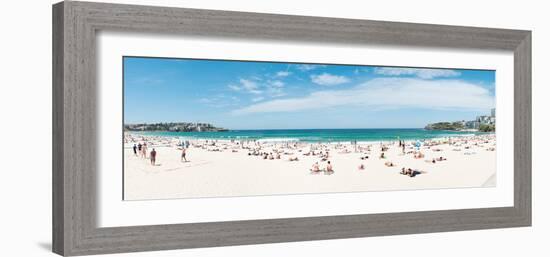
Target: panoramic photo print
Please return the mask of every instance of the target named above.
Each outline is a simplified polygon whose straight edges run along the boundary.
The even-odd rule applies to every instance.
[[[496,143],[495,70],[448,69],[351,65],[139,57],[125,56],[123,60],[123,200],[140,200],[301,194],[490,187],[496,186]]]

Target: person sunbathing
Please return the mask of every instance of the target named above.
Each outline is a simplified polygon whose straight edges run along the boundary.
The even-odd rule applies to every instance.
[[[384,163],[386,164],[385,165],[388,167],[393,167],[396,166],[392,163],[394,162],[388,161]]]
[[[411,177],[417,176],[416,175],[420,173],[416,170],[414,170],[410,168],[405,169],[404,167],[403,167],[400,173],[400,174],[405,175]]]
[[[440,157],[436,160],[440,161],[444,161],[448,159],[441,157]]]
[[[364,170],[365,168],[364,164],[360,164],[358,168],[360,170]]]
[[[382,159],[386,158],[385,157],[384,153],[383,152],[381,153],[379,158]]]
[[[318,162],[316,162],[312,165],[312,169],[311,167],[310,171],[315,172],[320,172],[320,170]]]
[[[333,167],[332,166],[329,160],[327,163],[326,170],[326,174],[330,175],[330,174],[334,173]]]
[[[408,170],[409,174],[410,177],[414,177],[419,174],[421,173],[417,170],[413,170],[409,168]]]

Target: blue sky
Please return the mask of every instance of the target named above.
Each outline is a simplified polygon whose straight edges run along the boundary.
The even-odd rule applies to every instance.
[[[495,104],[495,72],[478,70],[407,68],[349,65],[324,65],[262,62],[124,57],[124,123],[185,122],[204,122],[230,129],[352,128],[420,128],[431,122],[475,119],[476,116],[488,114]]]

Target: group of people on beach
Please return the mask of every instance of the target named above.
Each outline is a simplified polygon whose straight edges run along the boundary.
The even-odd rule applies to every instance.
[[[142,143],[140,142],[137,144],[133,144],[133,145],[132,149],[135,156],[138,156],[143,159],[149,159],[150,163],[153,167],[157,165],[156,160],[157,162],[157,152],[154,147],[149,153],[148,150],[148,146],[147,142]],[[187,158],[186,157],[187,153],[187,149],[189,146],[189,141],[186,141],[181,143],[181,161],[184,162],[188,162]]]
[[[142,143],[144,144],[139,143],[136,145],[135,143],[133,146],[133,151],[135,156],[138,156],[144,159],[147,159],[148,152],[147,151],[147,147],[148,147],[146,142]],[[156,159],[157,153],[154,147],[149,153],[149,158],[151,165],[155,166],[156,164]]]
[[[312,174],[319,174],[320,172],[324,172],[325,175],[330,175],[334,173],[334,170],[330,161],[327,161],[326,167],[324,169],[320,169],[319,163],[317,162],[315,162],[310,170]]]
[[[465,155],[474,152],[474,148],[483,148],[489,151],[494,151],[495,147],[494,138],[481,136],[472,136],[463,138],[431,139],[411,141],[397,140],[390,142],[385,142],[365,144],[358,144],[354,142],[349,144],[339,143],[326,143],[288,142],[284,143],[274,142],[262,142],[254,140],[233,140],[229,141],[207,140],[198,140],[191,143],[187,141],[177,141],[173,139],[157,138],[151,137],[131,138],[127,141],[133,144],[133,151],[134,155],[149,160],[151,165],[157,166],[158,153],[154,148],[150,149],[153,144],[158,147],[164,145],[181,149],[181,162],[188,162],[187,153],[190,146],[208,151],[223,152],[228,149],[234,153],[244,150],[248,150],[247,156],[256,156],[264,160],[287,160],[293,162],[302,159],[310,160],[314,162],[309,170],[311,174],[318,174],[322,172],[329,175],[334,173],[333,165],[334,155],[356,153],[361,161],[358,165],[358,170],[365,170],[368,164],[369,156],[380,159],[385,166],[395,169],[396,173],[413,177],[424,172],[417,169],[403,167],[399,170],[400,165],[391,160],[396,156],[407,156],[408,158],[421,159],[427,163],[435,163],[446,161],[444,150],[447,144],[453,147],[453,151],[465,150]],[[371,147],[375,149],[371,153]],[[320,163],[325,162],[321,167]],[[376,159],[371,161],[375,163]]]

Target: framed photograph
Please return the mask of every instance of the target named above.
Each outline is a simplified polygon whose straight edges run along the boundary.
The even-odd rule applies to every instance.
[[[67,1],[53,5],[53,251],[64,256],[360,237],[531,226],[531,31],[311,17]]]

